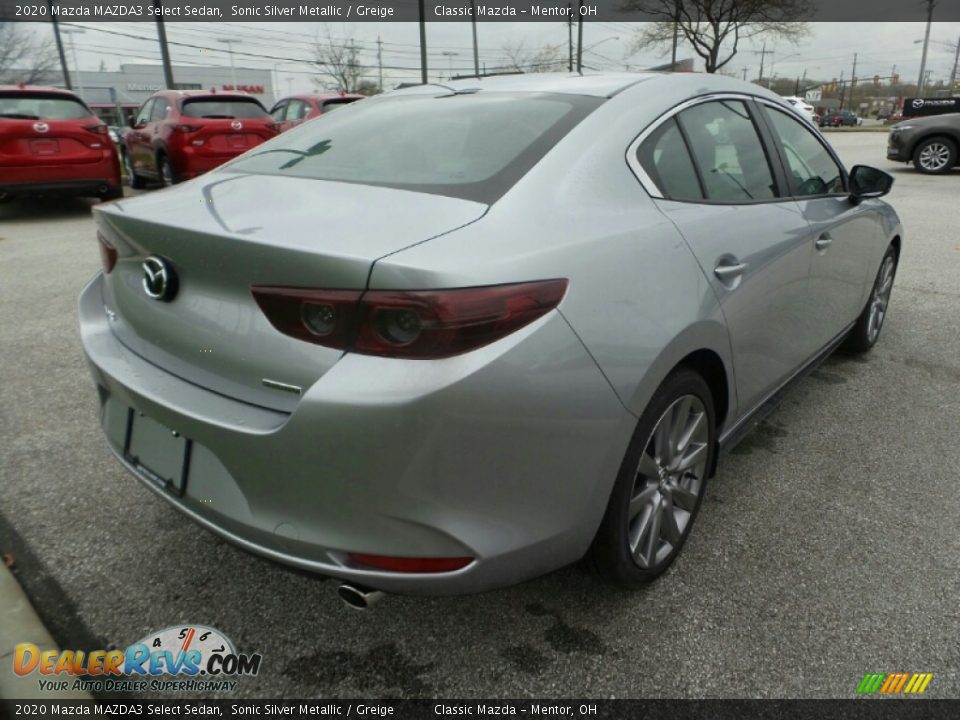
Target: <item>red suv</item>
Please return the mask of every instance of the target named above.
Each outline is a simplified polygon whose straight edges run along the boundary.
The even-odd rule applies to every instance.
[[[121,152],[131,188],[143,187],[147,178],[169,185],[190,179],[210,170],[275,136],[279,129],[257,99],[243,94],[189,91],[162,91],[149,98],[130,121],[130,127],[124,131],[121,143]]]
[[[296,95],[284,98],[278,101],[271,110],[270,114],[277,123],[281,133],[309,119],[314,118],[331,111],[343,105],[351,103],[364,98],[363,95],[341,93],[341,94]]]
[[[0,86],[0,199],[33,194],[65,194],[95,196],[105,200],[120,198],[123,194],[119,163],[106,125],[72,92],[54,88],[21,85],[17,86]]]

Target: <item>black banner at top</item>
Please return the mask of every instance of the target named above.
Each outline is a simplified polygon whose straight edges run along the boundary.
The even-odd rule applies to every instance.
[[[160,18],[176,21],[255,22],[415,22],[421,20],[420,7],[426,22],[460,22],[472,20],[483,22],[555,22],[581,18],[585,21],[643,22],[669,19],[668,8],[673,7],[673,0],[490,0],[370,0],[145,0],[109,2],[96,0],[0,0],[0,21],[47,22],[54,16],[61,21],[96,22],[152,22]],[[927,21],[926,3],[913,0],[794,0],[789,5],[798,10],[785,17],[778,16],[784,0],[769,0],[770,16],[756,19],[827,22]],[[960,0],[951,0],[935,6],[933,19],[939,22],[960,20]],[[681,5],[688,5],[692,12],[709,4],[708,0],[676,0]]]

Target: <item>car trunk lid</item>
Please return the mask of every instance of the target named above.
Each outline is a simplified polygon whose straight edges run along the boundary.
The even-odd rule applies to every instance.
[[[118,339],[147,360],[184,379],[233,398],[274,409],[293,410],[302,394],[340,358],[341,352],[291,338],[278,332],[261,312],[249,291],[252,285],[339,289],[365,289],[372,263],[383,256],[472,222],[483,214],[487,205],[464,200],[386,188],[307,179],[217,172],[185,185],[94,210],[104,238],[118,249],[119,263],[106,277],[104,302]],[[177,280],[176,294],[167,302],[152,299],[144,289],[144,262],[150,255],[163,259]]]

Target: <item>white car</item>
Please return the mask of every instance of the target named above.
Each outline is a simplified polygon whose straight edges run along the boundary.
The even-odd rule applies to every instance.
[[[812,123],[816,124],[815,113],[814,107],[810,105],[803,99],[795,96],[782,98],[787,102],[790,103],[799,113],[805,117]]]

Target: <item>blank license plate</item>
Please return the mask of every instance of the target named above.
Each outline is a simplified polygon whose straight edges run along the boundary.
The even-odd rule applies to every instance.
[[[129,410],[124,456],[136,467],[141,474],[161,487],[169,490],[180,496],[184,495],[187,478],[191,442],[177,432],[134,410]]]
[[[39,155],[54,155],[59,153],[59,142],[56,140],[31,140],[30,145],[32,153]]]

